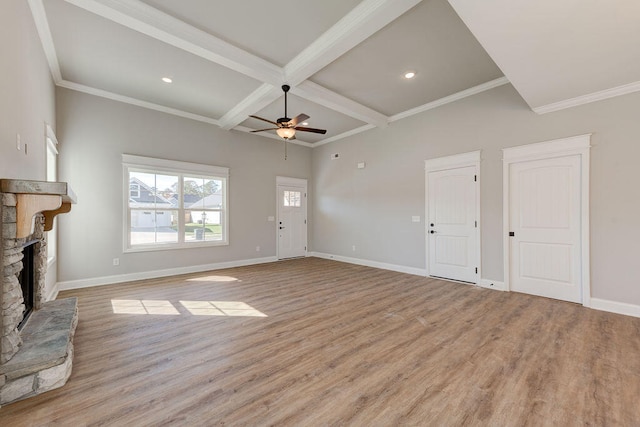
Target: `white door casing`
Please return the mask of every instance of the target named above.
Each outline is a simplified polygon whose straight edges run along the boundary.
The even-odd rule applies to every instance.
[[[426,215],[426,267],[427,275],[478,284],[480,275],[480,208],[479,173],[480,151],[468,153],[425,161],[426,179],[425,211]]]
[[[282,259],[306,256],[307,250],[307,181],[302,179],[277,177],[277,218],[276,222],[277,242],[277,255],[278,259]]]
[[[505,289],[590,305],[589,262],[589,223],[588,200],[589,185],[588,174],[590,134],[576,137],[504,149],[504,243]]]

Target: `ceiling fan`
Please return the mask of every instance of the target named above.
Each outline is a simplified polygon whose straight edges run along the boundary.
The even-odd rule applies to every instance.
[[[272,130],[276,130],[277,135],[286,140],[286,141],[296,139],[295,137],[296,131],[311,132],[321,134],[325,134],[326,130],[322,129],[318,129],[300,126],[297,125],[311,117],[305,114],[300,114],[292,119],[287,117],[287,94],[290,89],[290,85],[283,85],[282,90],[284,91],[285,109],[284,117],[278,118],[276,122],[254,115],[250,115],[250,117],[270,123],[278,127],[255,130],[251,131],[252,133]]]

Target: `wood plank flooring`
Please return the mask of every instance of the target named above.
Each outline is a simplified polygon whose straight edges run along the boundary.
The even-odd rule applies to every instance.
[[[506,293],[315,258],[311,258],[64,292],[59,297],[78,296],[80,316],[75,339],[75,356],[72,376],[63,388],[0,408],[0,426],[157,426],[162,425],[297,426],[338,425],[368,426],[425,425],[488,425],[627,426],[640,425],[640,319],[587,309],[578,305],[515,293]],[[243,302],[245,311],[230,311],[228,302]]]

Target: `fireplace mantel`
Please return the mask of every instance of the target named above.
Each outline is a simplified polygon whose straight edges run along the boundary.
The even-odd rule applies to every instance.
[[[24,238],[31,234],[32,222],[34,215],[41,212],[45,215],[45,227],[44,231],[51,231],[53,224],[53,220],[58,214],[70,212],[71,204],[76,204],[76,195],[67,183],[63,182],[52,182],[25,180],[4,179],[0,179],[0,193],[12,193],[16,195],[17,201],[16,207],[17,211],[16,238]]]

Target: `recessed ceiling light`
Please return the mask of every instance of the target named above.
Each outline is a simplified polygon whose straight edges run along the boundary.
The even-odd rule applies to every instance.
[[[162,80],[163,82],[168,83],[172,83],[172,79],[168,77],[163,77]]]
[[[404,73],[404,77],[407,79],[411,79],[415,77],[416,73],[411,71]]]

